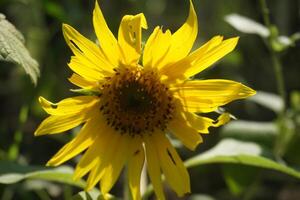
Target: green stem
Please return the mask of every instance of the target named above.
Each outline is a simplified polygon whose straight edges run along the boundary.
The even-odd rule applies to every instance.
[[[275,158],[276,156],[278,163],[281,159],[282,161],[281,157],[283,154],[283,150],[285,145],[284,141],[285,135],[285,130],[282,129],[286,127],[281,123],[283,123],[286,112],[286,100],[287,100],[286,96],[285,85],[282,70],[282,65],[280,61],[279,54],[277,53],[275,48],[273,44],[275,44],[278,37],[278,34],[276,30],[276,27],[271,24],[270,17],[270,13],[267,4],[266,0],[260,0],[260,4],[264,22],[265,24],[268,28],[270,33],[269,37],[267,41],[267,45],[269,49],[271,56],[272,65],[274,70],[277,87],[278,92],[281,97],[283,105],[282,104],[282,109],[278,115],[278,119],[276,120],[280,123],[278,123],[279,133],[275,142],[274,150]]]
[[[65,185],[63,188],[63,195],[65,200],[67,200],[72,199],[72,195],[73,197],[72,192],[72,187],[68,185]]]
[[[262,11],[264,22],[267,27],[270,27],[271,25],[270,18],[269,16],[270,12],[267,6],[266,0],[260,0],[260,4]]]
[[[285,111],[286,107],[286,96],[284,80],[282,70],[282,64],[281,64],[279,56],[275,49],[273,47],[273,42],[275,42],[277,36],[275,34],[274,36],[274,31],[272,29],[272,25],[270,19],[270,14],[269,10],[267,6],[266,0],[260,0],[260,4],[264,22],[267,27],[268,27],[270,34],[268,41],[268,45],[271,56],[271,58],[273,65],[272,64],[274,71],[277,84],[277,88],[278,92],[282,99],[283,103],[283,107],[279,117],[283,115]]]
[[[282,111],[281,113],[281,117],[284,113],[286,108],[286,94],[284,80],[282,70],[282,66],[280,61],[278,57],[276,52],[273,49],[271,52],[271,57],[275,74],[276,79],[277,83],[278,92],[282,99],[283,103]]]
[[[142,196],[142,200],[146,200],[150,198],[150,197],[154,191],[153,185],[151,184],[149,184],[146,190],[143,194]]]
[[[44,190],[36,190],[35,192],[39,198],[39,199],[44,200],[51,200],[51,198],[48,193]]]
[[[8,151],[8,158],[11,160],[15,160],[18,158],[19,154],[20,145],[22,141],[23,137],[23,134],[22,129],[28,117],[28,105],[24,104],[20,110],[19,117],[19,122],[18,127],[15,133],[14,134],[14,141],[12,145],[10,147]]]

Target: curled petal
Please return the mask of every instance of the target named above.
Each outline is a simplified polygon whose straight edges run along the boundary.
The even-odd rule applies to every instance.
[[[145,17],[142,13],[141,13],[134,16],[132,15],[125,15],[122,20],[119,28],[118,39],[119,44],[123,54],[123,59],[124,64],[131,65],[136,65],[138,62],[140,58],[142,45],[141,43],[142,37],[142,28],[146,29],[147,27],[147,23]]]

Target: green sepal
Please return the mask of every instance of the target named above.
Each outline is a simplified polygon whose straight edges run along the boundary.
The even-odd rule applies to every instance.
[[[76,93],[81,94],[87,96],[101,96],[101,92],[96,90],[90,89],[70,89],[70,91]]]

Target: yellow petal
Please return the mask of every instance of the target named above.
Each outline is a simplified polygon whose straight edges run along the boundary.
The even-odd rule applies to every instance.
[[[128,159],[129,154],[131,153],[130,148],[132,138],[128,135],[127,134],[121,135],[119,133],[115,133],[121,136],[115,141],[117,141],[115,146],[110,147],[108,147],[113,149],[113,153],[109,159],[105,168],[105,172],[102,178],[100,183],[101,193],[103,194],[107,194],[111,189],[115,183],[120,174],[122,169],[123,169],[125,163]]]
[[[106,173],[105,166],[103,163],[103,158],[101,158],[105,156],[104,154],[100,154],[103,156],[100,158],[99,157],[97,164],[90,170],[90,174],[88,175],[87,184],[85,190],[88,191],[94,188],[96,184],[100,181],[104,174]],[[103,194],[104,196],[106,195],[104,194]]]
[[[101,122],[101,119],[98,117],[96,117],[92,119],[86,122],[86,123],[82,128],[79,133],[71,142],[67,143],[64,147],[60,149],[60,151],[49,160],[47,164],[49,166],[57,166],[74,157],[86,149],[94,143],[98,134],[99,136],[98,131],[102,129],[104,127],[101,127],[102,123],[105,123],[105,121]]]
[[[154,144],[156,147],[159,158],[159,163],[168,183],[171,187],[173,189],[174,189],[178,196],[181,197],[185,194],[189,193],[190,191],[190,180],[189,175],[182,161],[178,155],[176,151],[164,134],[163,132],[157,134],[153,134],[153,140]]]
[[[76,55],[78,56],[73,56],[72,55],[71,60],[68,64],[71,70],[83,77],[87,80],[91,82],[95,82],[103,80],[105,76],[109,76],[109,74],[102,71],[98,69],[98,67],[92,62],[97,62],[97,60],[91,61],[93,60],[89,60],[85,57],[80,55]]]
[[[118,37],[118,41],[123,54],[123,59],[124,59],[123,63],[129,65],[136,65],[138,62],[140,58],[142,45],[141,43],[142,37],[142,28],[147,29],[147,23],[145,17],[142,13],[141,13],[134,16],[132,15],[125,15],[122,20],[119,28]]]
[[[203,57],[197,59],[193,64],[192,68],[190,68],[185,72],[185,76],[188,77],[189,77],[193,76],[202,71],[216,62],[232,51],[236,46],[238,41],[238,37],[234,37],[236,38],[233,38],[225,40],[214,48],[208,50],[203,56]]]
[[[161,174],[159,162],[158,153],[154,143],[152,140],[151,136],[146,135],[144,138],[145,140],[145,147],[148,173],[154,189],[154,191],[156,195],[159,200],[165,200],[164,192],[163,191],[163,187],[161,179]]]
[[[91,118],[93,118],[97,110],[96,111],[85,109],[82,112],[78,113],[71,114],[65,115],[54,115],[50,116],[43,121],[39,126],[35,132],[35,136],[38,136],[48,134],[55,134],[60,133],[78,126],[86,121]]]
[[[106,155],[106,151],[110,148],[108,148],[111,140],[110,139],[113,133],[113,130],[104,124],[103,124],[101,129],[100,129],[95,133],[98,135],[95,141],[88,149],[84,154],[77,165],[76,166],[73,179],[77,180],[93,169],[101,165],[103,157]],[[90,180],[91,178],[91,173],[89,176]],[[99,175],[100,173],[96,174]]]
[[[70,25],[64,24],[63,25],[63,34],[66,41],[77,58],[76,62],[83,64],[82,68],[84,66],[86,71],[90,71],[92,73],[97,73],[93,76],[98,77],[107,76],[112,74],[113,72],[113,65],[110,64],[97,45],[89,40],[83,36],[72,27]],[[85,76],[79,72],[81,71],[77,71],[73,70],[80,75]]]
[[[141,175],[144,163],[145,157],[143,147],[139,141],[136,141],[140,143],[138,144],[134,144],[135,148],[134,147],[133,152],[130,159],[129,158],[128,169],[128,177],[129,185],[131,192],[133,200],[141,200],[140,187],[140,183]]]
[[[187,70],[187,69],[191,68],[194,61],[204,56],[205,53],[209,50],[217,46],[222,42],[223,38],[224,37],[219,36],[215,36],[209,41],[193,52],[185,58],[171,65],[165,67],[160,70],[160,73],[168,77],[168,81],[174,82],[175,79],[182,79],[184,80],[188,78],[184,76],[184,74]],[[184,66],[186,67],[181,67]]]
[[[94,143],[88,149],[80,159],[79,163],[76,166],[74,173],[73,178],[75,181],[78,180],[89,172],[100,164],[98,164],[100,161],[100,156],[102,156],[102,154],[98,154],[99,149],[102,149],[102,144],[104,144],[104,141],[99,139],[99,136]]]
[[[229,113],[222,113],[218,118],[213,124],[212,126],[214,127],[218,127],[223,125],[229,122],[231,118]]]
[[[98,86],[97,82],[95,81],[90,81],[86,79],[75,73],[73,73],[71,77],[68,80],[73,84],[79,87],[84,88],[93,88]]]
[[[149,37],[145,44],[145,45],[143,53],[143,64],[144,68],[152,67],[153,57],[153,55],[152,55],[154,51],[153,52],[153,47],[156,43],[155,44],[155,39],[156,41],[160,30],[160,27],[157,26]]]
[[[209,133],[208,127],[213,126],[214,121],[211,119],[206,117],[200,116],[196,114],[189,112],[184,112],[184,114],[188,123],[195,129],[199,132],[203,134],[205,134]]]
[[[185,23],[172,35],[168,29],[164,34],[161,29],[157,27],[155,29],[149,38],[145,46],[144,54],[143,59],[143,63],[146,68],[149,67],[161,69],[180,60],[185,57],[190,51],[192,47],[197,36],[198,28],[198,23],[196,14],[193,5],[191,0],[190,5],[189,15]]]
[[[203,140],[201,136],[195,128],[189,125],[188,120],[183,117],[183,113],[178,113],[174,118],[173,120],[168,123],[168,127],[167,127],[173,135],[179,139],[185,146],[191,150],[194,150],[197,146],[198,144],[203,142]]]
[[[168,29],[164,33],[160,27],[156,27],[153,32],[150,36],[145,45],[144,51],[143,54],[143,66],[146,68],[155,68],[159,69],[163,67],[165,63],[163,62],[164,58],[168,53],[170,48],[171,42],[171,33]]]
[[[83,112],[87,109],[95,105],[99,100],[93,96],[79,96],[75,97],[67,98],[57,103],[53,103],[49,101],[42,97],[39,97],[39,101],[42,107],[48,114],[55,115],[69,115],[78,113]]]
[[[255,91],[248,87],[240,83],[228,80],[216,79],[212,79],[210,80],[199,80],[189,81],[175,85],[172,88],[175,97],[179,98],[186,110],[190,112],[202,112],[204,113],[214,111],[220,106],[224,105],[234,100],[246,98],[251,96],[255,94]]]
[[[104,140],[99,143],[101,143],[101,147],[98,146],[95,154],[94,157],[97,157],[98,161],[97,165],[91,169],[87,182],[86,190],[91,190],[102,178],[106,173],[106,169],[109,164],[111,163],[111,159],[114,157],[114,153],[117,151],[119,139],[120,139],[120,134],[116,133],[115,130],[110,127],[106,126],[106,128],[102,129],[105,135],[98,139],[102,140]]]
[[[238,37],[228,39],[223,41],[221,36],[216,36],[208,42],[188,56],[179,61],[178,62],[163,69],[161,73],[167,76],[171,80],[180,79],[184,80],[197,74],[204,70],[232,51],[236,46],[238,41]]]
[[[93,14],[93,23],[96,34],[101,47],[106,57],[112,65],[113,66],[118,66],[119,62],[119,49],[117,41],[107,25],[98,3],[97,0],[95,2],[95,8]]]
[[[197,16],[195,12],[192,0],[190,0],[190,4],[189,15],[186,21],[172,36],[172,40],[169,52],[165,58],[164,57],[165,63],[165,64],[174,63],[183,58],[186,57],[192,48],[198,32],[198,25]]]

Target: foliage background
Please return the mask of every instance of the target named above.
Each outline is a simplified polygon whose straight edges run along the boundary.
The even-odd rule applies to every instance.
[[[38,125],[46,116],[38,104],[38,96],[43,96],[55,102],[72,95],[69,89],[74,87],[66,79],[71,76],[71,71],[67,66],[71,53],[64,41],[61,29],[61,24],[66,23],[70,24],[90,39],[95,40],[95,36],[92,28],[92,12],[94,5],[94,0],[0,0],[0,13],[5,14],[7,19],[22,32],[26,40],[26,46],[32,55],[38,62],[40,66],[40,76],[36,88],[32,83],[21,67],[9,62],[0,62],[0,107],[1,111],[0,130],[0,174],[15,172],[26,172],[36,170],[32,166],[42,167],[55,152],[76,133],[75,129],[68,134],[33,138],[33,133]],[[224,19],[227,14],[238,13],[263,24],[263,17],[258,0],[229,0],[225,1],[213,0],[194,0],[196,11],[198,15],[200,30],[195,48],[217,34],[223,35],[227,38],[238,35],[241,37],[237,49],[215,66],[201,74],[196,78],[219,78],[230,79],[242,82],[256,90],[277,93],[276,81],[267,40],[257,35],[241,33],[228,24]],[[300,167],[299,130],[299,106],[300,72],[299,65],[300,47],[298,41],[292,46],[276,54],[281,60],[287,96],[287,108],[285,113],[281,115],[254,101],[249,100],[233,102],[225,108],[239,119],[260,122],[270,122],[282,134],[286,134],[292,128],[292,139],[288,139],[284,145],[279,145],[283,153],[277,154],[278,136],[265,135],[265,123],[261,126],[254,125],[258,130],[256,136],[243,136],[242,132],[250,128],[245,124],[237,135],[223,129],[211,129],[211,134],[205,137],[205,141],[194,153],[182,148],[178,149],[184,160],[214,147],[222,138],[227,137],[254,142],[274,153],[271,157],[279,163],[283,161],[296,169]],[[246,166],[229,164],[210,164],[206,165],[198,165],[190,169],[193,196],[186,197],[182,199],[300,199],[300,184],[299,179],[279,172]],[[156,25],[161,25],[174,31],[183,23],[188,12],[188,1],[175,0],[102,0],[100,2],[106,19],[113,33],[117,33],[117,29],[122,16],[128,14],[144,13],[148,21],[149,29],[143,33],[146,39]],[[27,179],[10,185],[4,184],[0,185],[0,198],[5,200],[14,199],[69,199],[82,189],[63,183],[48,182],[37,179]],[[276,25],[281,35],[291,35],[298,31],[300,26],[300,2],[296,0],[274,0],[267,2],[270,9],[272,23]],[[117,196],[122,196],[122,180],[111,193]],[[276,98],[263,98],[270,104],[275,104]],[[168,199],[177,199],[167,187]],[[67,164],[74,166],[76,159]],[[287,128],[286,121],[293,124]]]

